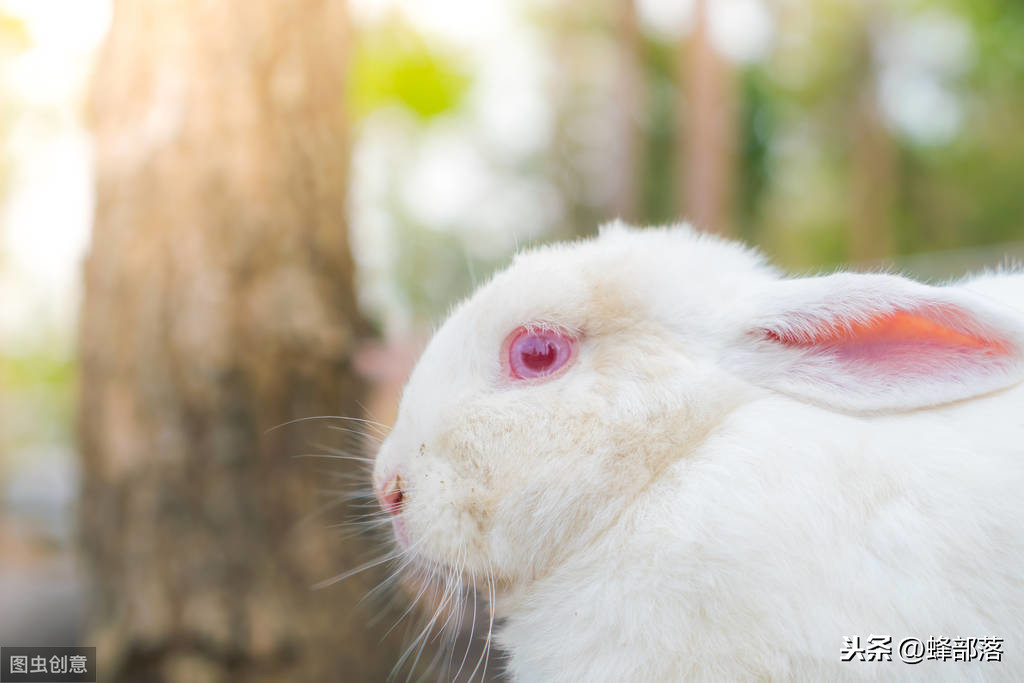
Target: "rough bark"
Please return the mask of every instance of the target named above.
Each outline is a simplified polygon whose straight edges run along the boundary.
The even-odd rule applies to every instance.
[[[314,516],[324,481],[289,457],[309,448],[302,430],[269,428],[294,418],[317,415],[357,415],[362,386],[350,363],[356,339],[365,331],[356,308],[345,221],[348,151],[343,94],[348,32],[344,5],[332,0],[117,0],[110,36],[98,66],[90,105],[96,138],[98,196],[81,323],[81,530],[85,562],[96,588],[90,644],[98,645],[102,681],[381,681],[397,658],[395,638],[379,644],[389,619],[373,630],[365,625],[370,615],[353,605],[380,576],[358,578],[315,592],[312,585],[358,563],[362,546],[343,541]]]

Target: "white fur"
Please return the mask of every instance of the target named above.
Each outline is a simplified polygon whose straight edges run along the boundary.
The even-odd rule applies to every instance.
[[[400,469],[407,487],[402,516],[416,554],[426,562],[459,570],[481,584],[491,575],[497,580],[495,611],[512,678],[527,682],[795,680],[1024,680],[1024,312],[1024,275],[1005,273],[936,289],[888,274],[785,279],[755,253],[686,228],[637,231],[612,225],[593,240],[525,253],[454,312],[426,349],[404,393],[397,423],[378,455],[377,481]],[[761,331],[933,306],[956,312],[949,326],[1001,340],[1005,352],[998,357],[952,353],[909,380],[867,373],[814,350],[784,348],[757,335]],[[547,382],[520,384],[503,376],[500,344],[517,326],[540,322],[580,335],[579,355],[566,372]],[[903,637],[1003,637],[1003,662],[903,664],[894,649]],[[892,635],[892,662],[840,662],[844,636]]]

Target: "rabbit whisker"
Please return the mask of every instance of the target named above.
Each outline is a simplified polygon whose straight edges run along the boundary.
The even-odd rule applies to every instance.
[[[389,429],[387,425],[368,419],[343,416],[324,415],[322,416],[311,416],[292,419],[279,424],[266,430],[264,435],[281,428],[299,423],[316,420],[328,420],[332,419],[341,420],[347,420],[364,424],[378,431],[383,435],[386,434]]]

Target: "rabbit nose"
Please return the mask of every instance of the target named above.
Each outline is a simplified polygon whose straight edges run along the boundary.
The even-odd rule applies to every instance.
[[[404,497],[404,483],[400,475],[395,474],[380,487],[377,491],[377,497],[382,509],[386,512],[393,515],[400,513]]]

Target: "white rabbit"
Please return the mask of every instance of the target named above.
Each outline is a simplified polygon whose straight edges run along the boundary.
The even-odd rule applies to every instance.
[[[940,680],[1024,681],[1024,274],[1005,273],[938,288],[893,275],[839,273],[822,277],[786,278],[745,247],[682,227],[642,230],[612,224],[595,239],[526,252],[454,311],[430,342],[405,388],[396,424],[378,453],[373,481],[405,554],[423,567],[473,583],[491,599],[510,677],[522,682]],[[898,649],[905,638],[1001,638],[974,643],[968,663],[929,659],[905,664]],[[871,636],[890,636],[891,661],[885,661],[885,640],[863,662],[855,640],[866,650]]]

